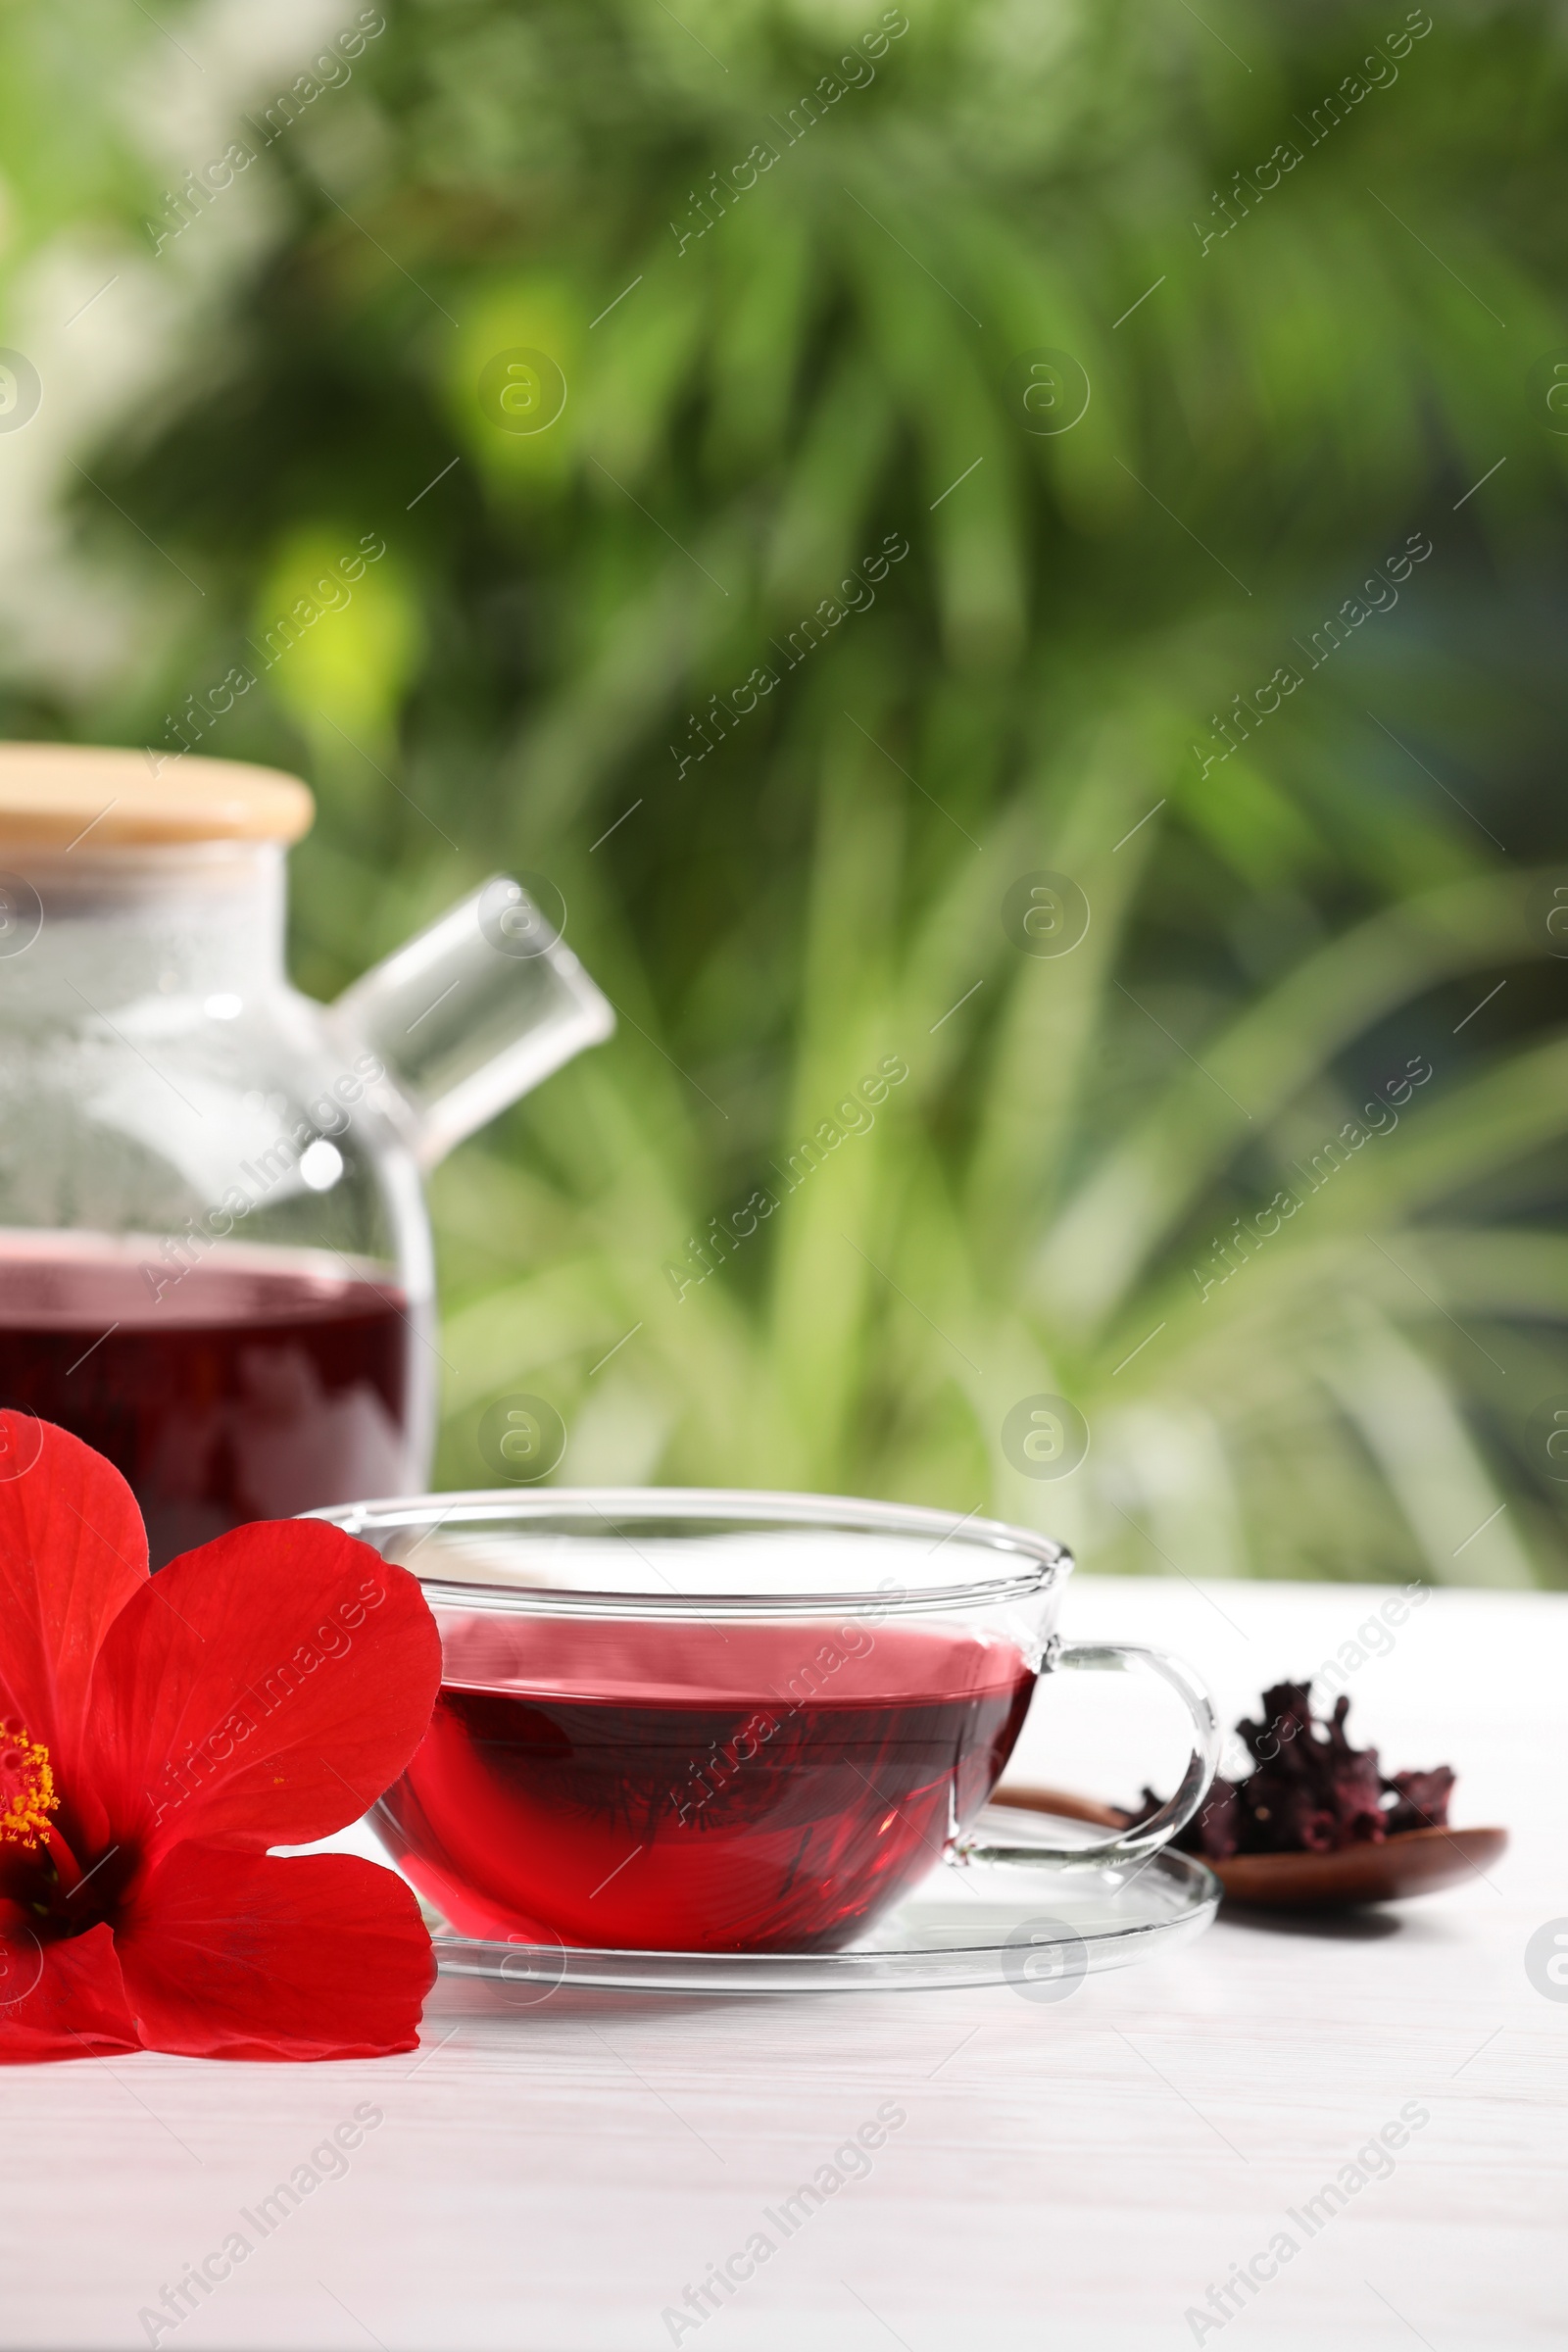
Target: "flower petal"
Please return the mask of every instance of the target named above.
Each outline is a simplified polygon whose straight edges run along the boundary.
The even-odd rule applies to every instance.
[[[309,1842],[357,1819],[400,1773],[428,1727],[440,1676],[440,1639],[416,1578],[330,1525],[293,1519],[244,1526],[171,1563],[127,1604],[104,1644],[94,1690],[92,1778],[122,1835],[135,1836],[150,1861],[186,1838],[247,1850]]]
[[[101,1924],[80,1936],[40,1945],[27,1930],[7,1932],[0,1948],[0,2064],[18,2064],[114,2054],[143,2047],[127,1999],[112,1933]]]
[[[413,1892],[394,1873],[358,1857],[335,1855],[270,1859],[184,1842],[146,1881],[116,1934],[128,1997],[147,2047],[203,2057],[282,2060],[367,2057],[414,2049],[423,2001],[436,1976],[431,1944]]]
[[[110,1624],[148,1580],[146,1536],[130,1488],[107,1460],[68,1432],[22,1411],[0,1410],[0,1714],[18,1718],[30,1737],[49,1747],[57,1781],[68,1782],[77,1757],[94,1663]]]

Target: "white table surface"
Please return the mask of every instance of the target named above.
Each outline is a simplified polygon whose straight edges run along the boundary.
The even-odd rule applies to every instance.
[[[149,2341],[140,2314],[364,2101],[384,2115],[360,2148],[161,2345],[652,2352],[673,2340],[662,2316],[888,2100],[907,2122],[718,2312],[678,2339],[705,2352],[955,2352],[1188,2345],[1510,2351],[1563,2343],[1568,2006],[1533,1989],[1523,1963],[1531,1933],[1568,1910],[1563,1776],[1568,1597],[1437,1592],[1352,1684],[1351,1731],[1380,1744],[1386,1767],[1452,1762],[1456,1824],[1506,1822],[1515,1841],[1489,1884],[1478,1882],[1331,1930],[1220,1923],[1187,1949],[1083,1984],[1051,2006],[994,1989],[723,2001],[561,1994],[521,2010],[485,1984],[442,1984],[430,1999],[419,2057],[313,2067],[220,2066],[155,2056],[0,2071],[0,2344],[106,2348]],[[1078,1579],[1067,1598],[1066,1633],[1167,1643],[1200,1667],[1230,1722],[1270,1683],[1335,1652],[1383,1595],[1368,1589]],[[1133,1743],[1167,1787],[1175,1725],[1108,1715],[1136,1687],[1095,1676],[1047,1688],[1026,1730],[1013,1774],[1130,1795]],[[1431,2115],[1394,2162],[1310,2239],[1287,2219],[1410,2100]],[[1206,2293],[1285,2229],[1300,2249],[1244,2309],[1216,2325]]]

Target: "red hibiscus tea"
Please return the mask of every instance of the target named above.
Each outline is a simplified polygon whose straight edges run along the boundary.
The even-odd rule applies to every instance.
[[[131,1485],[147,1524],[153,1566],[251,1519],[284,1517],[360,1494],[400,1492],[410,1478],[410,1309],[400,1290],[344,1272],[327,1254],[220,1244],[171,1281],[167,1264],[155,1265],[152,1284],[134,1247],[77,1237],[0,1236],[0,1405],[19,1407],[69,1429],[110,1459]]]
[[[599,1947],[727,1951],[837,1949],[939,1862],[948,1843],[984,1803],[1009,1755],[1035,1687],[1033,1670],[1011,1642],[955,1624],[631,1620],[461,1611],[436,1602],[446,1663],[432,1728],[406,1773],[376,1807],[375,1824],[408,1876],[461,1933]]]

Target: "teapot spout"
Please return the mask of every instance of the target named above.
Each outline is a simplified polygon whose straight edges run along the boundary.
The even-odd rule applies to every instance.
[[[514,879],[497,875],[356,982],[335,1004],[333,1020],[375,1053],[396,1095],[396,1115],[420,1165],[428,1170],[466,1138],[587,1047],[607,1040],[614,1029],[613,1009],[538,906]]]

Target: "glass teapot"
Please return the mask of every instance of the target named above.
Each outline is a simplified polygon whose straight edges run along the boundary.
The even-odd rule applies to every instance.
[[[433,1268],[419,1176],[459,1141],[614,1026],[612,1011],[546,914],[514,879],[496,877],[323,1008],[292,990],[283,972],[284,855],[315,814],[306,785],[270,769],[193,758],[154,769],[141,754],[63,746],[0,745],[0,1402],[65,1425],[105,1453],[130,1481],[147,1520],[154,1564],[245,1521],[425,1487],[434,1420]]]

